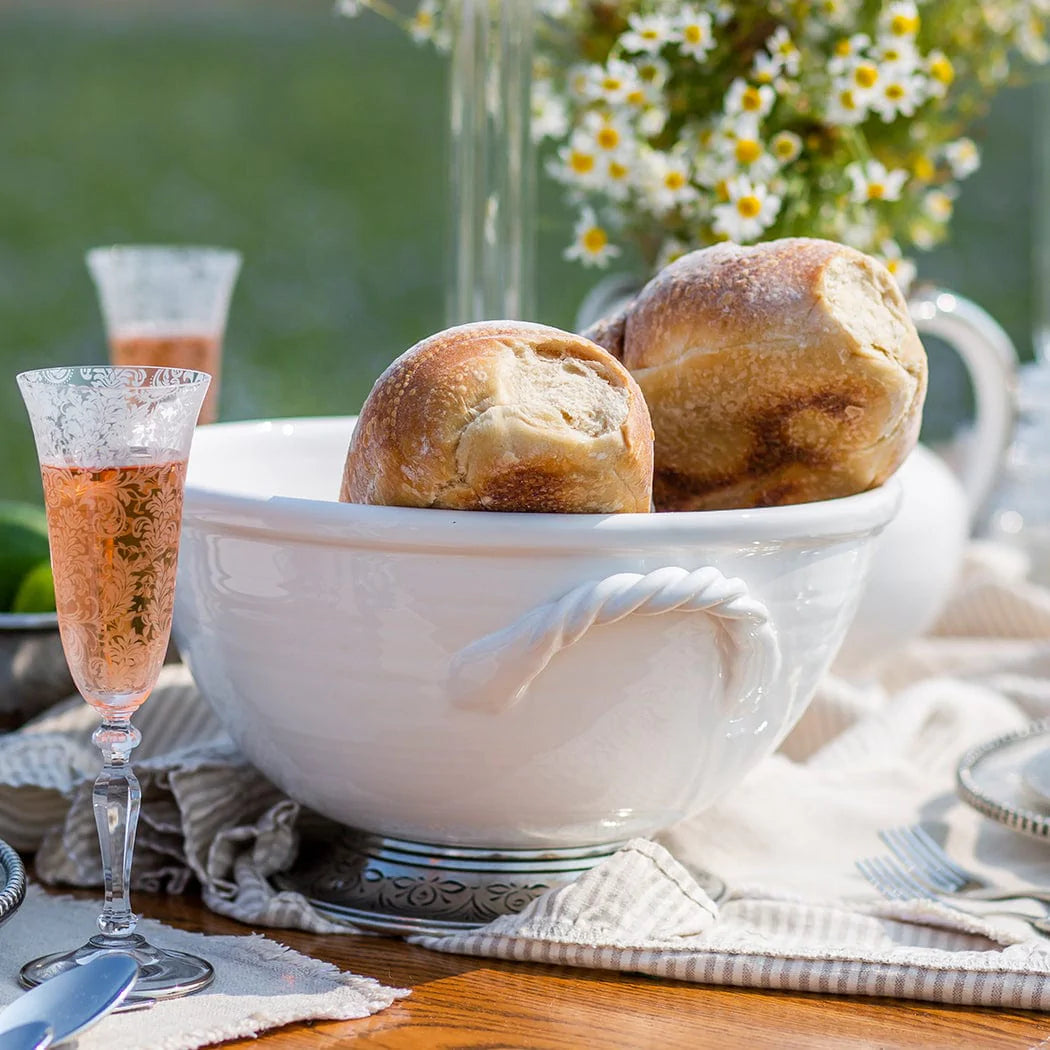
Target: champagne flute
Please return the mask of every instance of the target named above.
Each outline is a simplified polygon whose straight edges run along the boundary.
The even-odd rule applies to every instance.
[[[141,792],[129,758],[140,737],[130,718],[154,688],[166,653],[171,625],[186,466],[194,427],[211,378],[203,372],[172,368],[93,366],[37,370],[16,377],[29,413],[41,467],[61,640],[74,682],[84,699],[102,716],[93,738],[103,754],[103,768],[94,785],[93,804],[101,848],[105,898],[96,933],[83,946],[26,963],[19,978],[30,987],[106,953],[127,953],[137,960],[141,973],[132,997],[156,999],[184,995],[206,986],[213,978],[212,966],[203,959],[151,945],[135,931],[137,916],[131,912],[129,882]]]
[[[208,424],[217,420],[222,347],[231,298],[241,263],[240,253],[224,248],[168,245],[116,245],[91,249],[85,258],[97,290],[110,348],[110,363],[119,366],[165,366],[205,371],[213,377],[198,421]]]

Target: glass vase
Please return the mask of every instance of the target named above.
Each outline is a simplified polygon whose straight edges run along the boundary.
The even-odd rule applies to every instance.
[[[529,318],[534,312],[534,265],[535,153],[530,132],[534,9],[532,0],[451,0],[452,51],[450,111],[451,155],[452,274],[447,303],[447,320],[450,325],[479,320]]]

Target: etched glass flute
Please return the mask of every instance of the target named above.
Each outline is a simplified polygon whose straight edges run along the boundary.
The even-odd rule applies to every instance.
[[[211,247],[148,245],[116,245],[91,249],[85,259],[96,287],[108,338],[111,363],[118,366],[159,366],[201,370],[213,376],[200,416],[201,424],[217,420],[222,348],[230,302],[242,259],[237,251]]]
[[[136,932],[137,917],[131,910],[128,888],[141,794],[129,757],[141,737],[130,718],[154,688],[165,656],[171,625],[186,466],[194,427],[210,381],[207,373],[173,368],[92,366],[40,370],[21,374],[16,378],[30,417],[41,468],[61,640],[74,682],[84,699],[102,716],[93,738],[103,755],[103,768],[94,785],[93,806],[100,839],[105,895],[97,933],[79,948],[30,961],[20,970],[21,983],[30,987],[108,952],[131,954],[140,966],[140,977],[131,996],[151,999],[181,996],[205,987],[213,978],[212,966],[202,958],[153,946]]]

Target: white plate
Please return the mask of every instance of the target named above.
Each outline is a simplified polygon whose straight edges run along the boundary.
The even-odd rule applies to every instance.
[[[957,768],[957,788],[961,799],[986,816],[1030,837],[1050,840],[1050,719],[1043,719],[1015,732],[1001,736],[971,749],[961,758]]]
[[[1036,754],[1026,761],[1021,770],[1021,779],[1023,787],[1031,796],[1045,807],[1050,808],[1050,736],[1043,743],[1043,748]]]

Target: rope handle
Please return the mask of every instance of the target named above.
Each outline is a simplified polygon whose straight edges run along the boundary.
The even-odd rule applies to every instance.
[[[449,676],[454,707],[498,713],[514,707],[557,652],[575,643],[593,627],[613,623],[632,615],[656,615],[667,612],[703,612],[716,619],[729,637],[727,694],[745,703],[756,700],[778,673],[781,658],[776,633],[766,606],[751,595],[745,582],[738,578],[728,578],[711,566],[691,571],[670,565],[645,574],[620,573],[579,585],[559,599],[531,610],[510,626],[475,641],[453,657]]]

